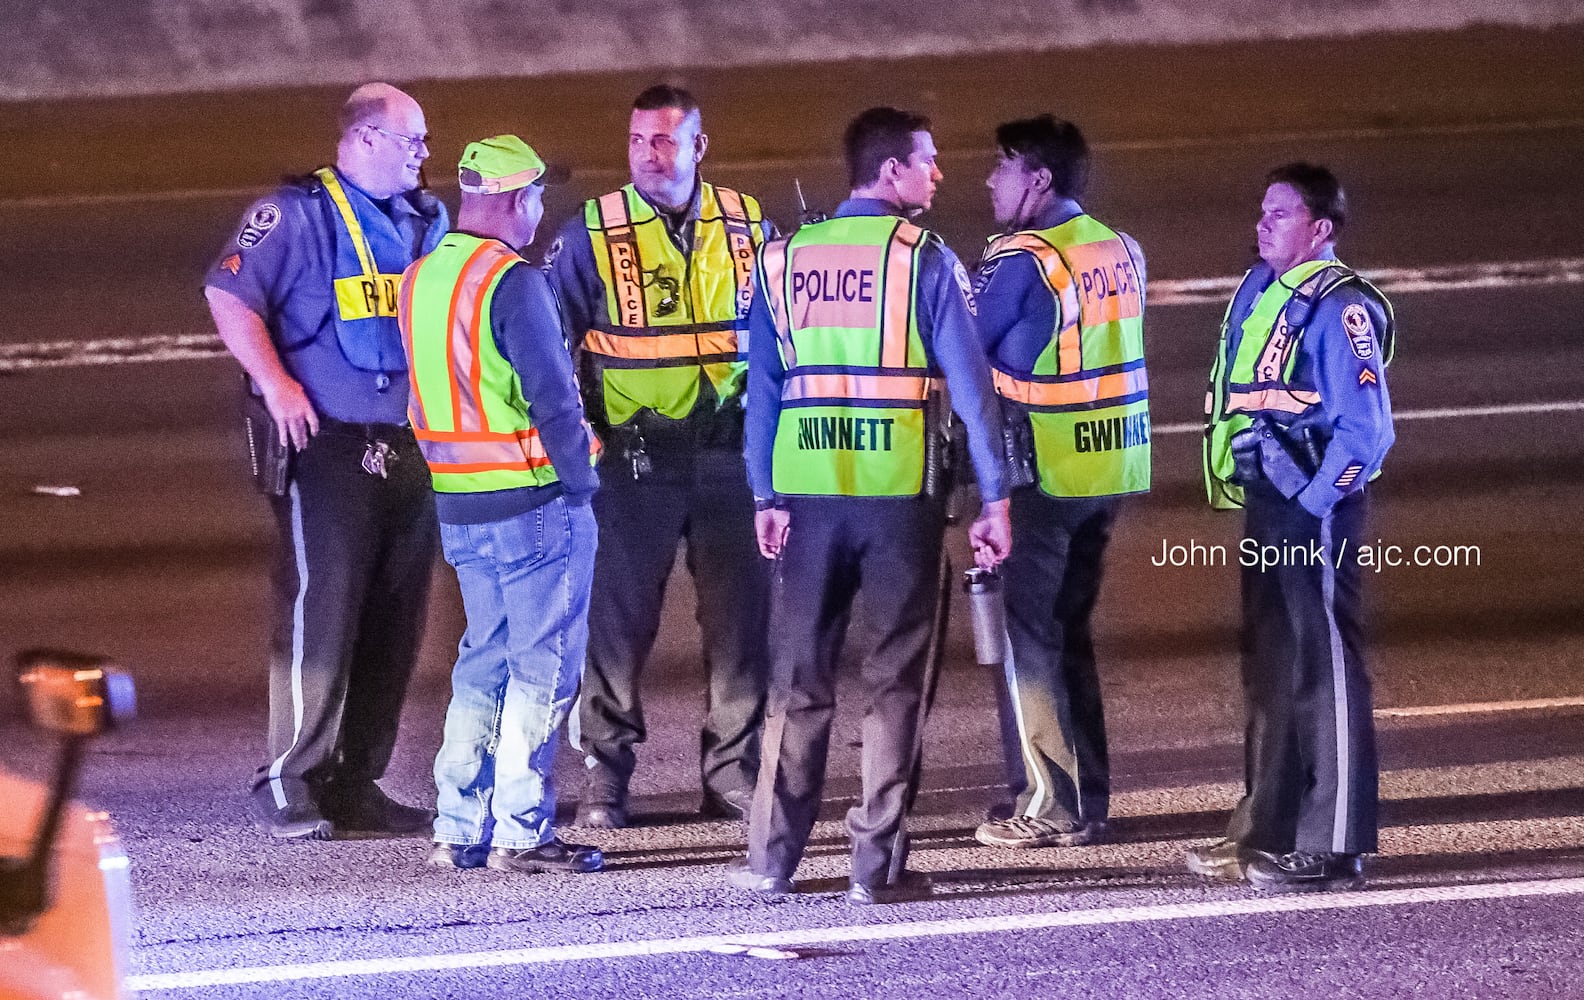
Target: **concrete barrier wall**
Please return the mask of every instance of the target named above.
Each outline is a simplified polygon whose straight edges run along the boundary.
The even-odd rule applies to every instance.
[[[636,69],[1061,48],[1105,44],[1159,44],[1462,28],[1480,23],[1543,27],[1584,21],[1584,0],[961,0],[422,0],[6,0],[0,12],[0,100],[39,100],[360,81],[533,75],[591,70]]]

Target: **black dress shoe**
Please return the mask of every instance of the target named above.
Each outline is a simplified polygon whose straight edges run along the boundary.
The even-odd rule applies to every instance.
[[[274,838],[285,840],[327,840],[331,838],[333,830],[331,822],[311,803],[294,803],[281,808],[261,805],[256,796],[253,800],[253,818],[256,826]]]
[[[1272,853],[1245,847],[1234,841],[1224,839],[1213,844],[1190,848],[1186,853],[1186,866],[1191,873],[1224,881],[1240,882],[1247,880],[1246,870],[1248,865],[1255,860],[1275,861],[1278,856]]]
[[[725,879],[733,886],[751,892],[768,896],[786,895],[795,891],[795,885],[792,879],[773,875],[764,875],[754,871],[750,866],[747,857],[740,857],[728,862],[725,868]]]
[[[563,842],[557,838],[533,848],[494,848],[490,850],[486,863],[489,868],[500,871],[523,873],[588,873],[603,869],[603,853],[596,847]]]
[[[1364,881],[1361,856],[1354,854],[1293,852],[1274,859],[1262,858],[1249,862],[1246,876],[1255,888],[1264,891],[1306,892],[1311,891],[1345,891],[1363,887]]]
[[[705,817],[715,819],[732,819],[748,821],[754,794],[753,788],[740,788],[721,793],[706,793],[699,812]]]
[[[408,836],[429,830],[435,817],[434,810],[406,805],[391,799],[372,781],[327,785],[317,796],[321,810],[332,823],[336,838],[359,839]]]
[[[572,825],[579,827],[593,829],[621,829],[629,826],[629,820],[625,806],[621,804],[597,802],[579,806]]]
[[[490,849],[488,844],[457,845],[455,844],[435,843],[426,857],[426,864],[440,868],[463,870],[480,868],[485,866]]]
[[[851,882],[846,898],[849,902],[860,905],[878,905],[923,900],[933,896],[933,883],[929,876],[920,872],[905,870],[897,880],[881,885],[868,885],[855,881]]]

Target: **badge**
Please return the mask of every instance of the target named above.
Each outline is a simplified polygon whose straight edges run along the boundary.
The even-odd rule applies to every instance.
[[[965,268],[960,260],[955,260],[953,266],[953,275],[960,289],[970,314],[977,316],[977,308],[971,284]]]
[[[234,253],[224,259],[220,264],[220,268],[230,273],[234,276],[238,276],[242,261],[240,253]]]
[[[260,205],[251,215],[235,241],[242,249],[250,249],[257,246],[278,224],[281,218],[281,210],[273,202]]]
[[[1369,360],[1374,355],[1374,341],[1371,321],[1366,310],[1362,305],[1355,303],[1345,307],[1342,314],[1342,321],[1352,351],[1359,360]]]

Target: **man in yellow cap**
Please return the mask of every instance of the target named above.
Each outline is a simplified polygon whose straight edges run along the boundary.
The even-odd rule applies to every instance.
[[[589,502],[599,483],[591,461],[599,446],[584,420],[558,307],[543,273],[517,254],[532,239],[543,214],[542,185],[564,178],[517,136],[502,135],[468,144],[459,165],[461,205],[457,228],[402,275],[399,312],[410,375],[410,420],[431,474],[445,557],[456,571],[468,620],[453,673],[453,694],[435,767],[438,812],[429,864],[452,869],[487,867],[511,872],[590,872],[603,867],[600,850],[559,840],[554,831],[554,735],[570,709],[581,679],[597,531]]]

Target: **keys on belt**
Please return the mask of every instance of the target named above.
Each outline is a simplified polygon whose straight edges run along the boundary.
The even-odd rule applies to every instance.
[[[372,476],[377,476],[383,479],[388,479],[389,464],[398,460],[399,455],[395,453],[388,443],[382,440],[369,441],[361,462],[362,469]]]

